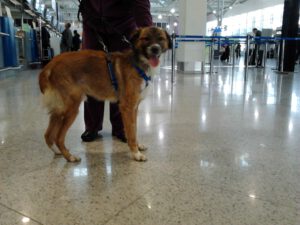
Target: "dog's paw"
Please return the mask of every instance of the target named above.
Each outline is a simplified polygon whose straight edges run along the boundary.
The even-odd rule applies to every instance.
[[[81,158],[73,155],[71,155],[68,160],[70,162],[80,162],[81,160]]]
[[[147,160],[144,154],[143,155],[140,151],[136,151],[138,152],[132,153],[132,155],[133,159],[137,161],[146,161]]]
[[[144,151],[148,149],[147,148],[145,145],[141,144],[140,145],[139,143],[138,148],[140,151]]]

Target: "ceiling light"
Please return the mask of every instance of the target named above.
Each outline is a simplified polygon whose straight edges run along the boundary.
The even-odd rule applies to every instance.
[[[229,9],[232,9],[232,6],[230,6]]]
[[[158,16],[158,19],[162,19],[162,15],[160,13]]]
[[[176,10],[173,8],[169,11],[173,14],[174,14]]]
[[[216,14],[216,10],[213,10],[213,13]]]
[[[168,25],[167,23],[166,28],[169,29],[170,27],[169,23]]]
[[[177,27],[178,23],[176,22],[174,22],[173,26],[174,24],[174,27]]]

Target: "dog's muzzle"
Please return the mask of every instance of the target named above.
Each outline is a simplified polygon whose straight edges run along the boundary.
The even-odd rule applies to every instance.
[[[158,44],[154,44],[150,46],[147,49],[147,53],[149,57],[149,62],[152,67],[157,67],[159,63],[159,58],[162,52],[161,46]]]
[[[150,52],[154,55],[156,55],[160,54],[161,50],[160,46],[154,45],[156,46],[152,46],[150,51],[152,51]]]

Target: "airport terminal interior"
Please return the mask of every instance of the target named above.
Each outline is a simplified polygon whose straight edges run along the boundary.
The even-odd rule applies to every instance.
[[[137,135],[140,143],[147,147],[145,154],[147,161],[139,162],[132,160],[127,144],[112,136],[108,103],[106,102],[103,128],[98,139],[92,142],[83,142],[80,137],[85,128],[82,102],[77,118],[67,134],[66,143],[70,151],[81,158],[81,162],[69,163],[61,156],[55,156],[45,143],[44,134],[48,124],[48,112],[43,106],[38,77],[43,67],[53,56],[58,55],[60,35],[64,25],[59,20],[77,19],[77,1],[43,1],[49,13],[42,17],[34,1],[27,1],[22,20],[18,17],[22,4],[16,0],[1,0],[0,83],[0,225],[224,225],[300,225],[300,138],[300,71],[299,60],[295,59],[293,71],[284,71],[284,57],[279,57],[282,46],[274,39],[280,35],[284,1],[252,0],[203,0],[207,6],[207,25],[204,33],[193,34],[212,36],[214,31],[225,30],[223,36],[238,36],[241,44],[240,56],[236,50],[237,40],[220,39],[214,42],[207,41],[190,43],[177,41],[171,50],[162,55],[160,65],[152,78],[145,97],[138,109]],[[182,2],[169,0],[155,0],[150,3],[154,24],[180,36],[180,11]],[[185,45],[201,46],[203,62],[191,64],[178,63]],[[41,49],[39,42],[39,23],[42,19],[51,35],[51,49]],[[253,26],[273,39],[265,43],[249,42],[242,37],[252,32]],[[268,25],[265,12],[280,12],[278,16]],[[226,27],[214,25],[222,8],[224,23],[228,23]],[[7,47],[9,42],[5,38],[10,32],[16,36],[13,47]],[[229,58],[222,60],[223,49],[229,46]],[[54,9],[60,12],[60,18],[52,18]],[[237,26],[230,26],[235,17],[240,19]],[[244,22],[244,28],[242,18],[252,18],[252,23]],[[80,22],[75,22],[71,24],[80,31]],[[9,27],[14,29],[2,30],[3,26]],[[21,33],[18,26],[24,26]],[[252,56],[255,63],[250,63]],[[253,4],[261,1],[261,5]],[[257,16],[263,14],[264,18]]]

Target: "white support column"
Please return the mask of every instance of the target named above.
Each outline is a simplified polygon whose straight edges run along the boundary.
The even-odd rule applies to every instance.
[[[179,0],[179,35],[206,35],[207,8],[207,0]],[[195,72],[196,67],[205,68],[200,65],[205,62],[205,42],[197,42],[193,43],[189,42],[184,42],[179,44],[179,48],[176,54],[177,60],[177,66],[178,70],[185,72]]]

